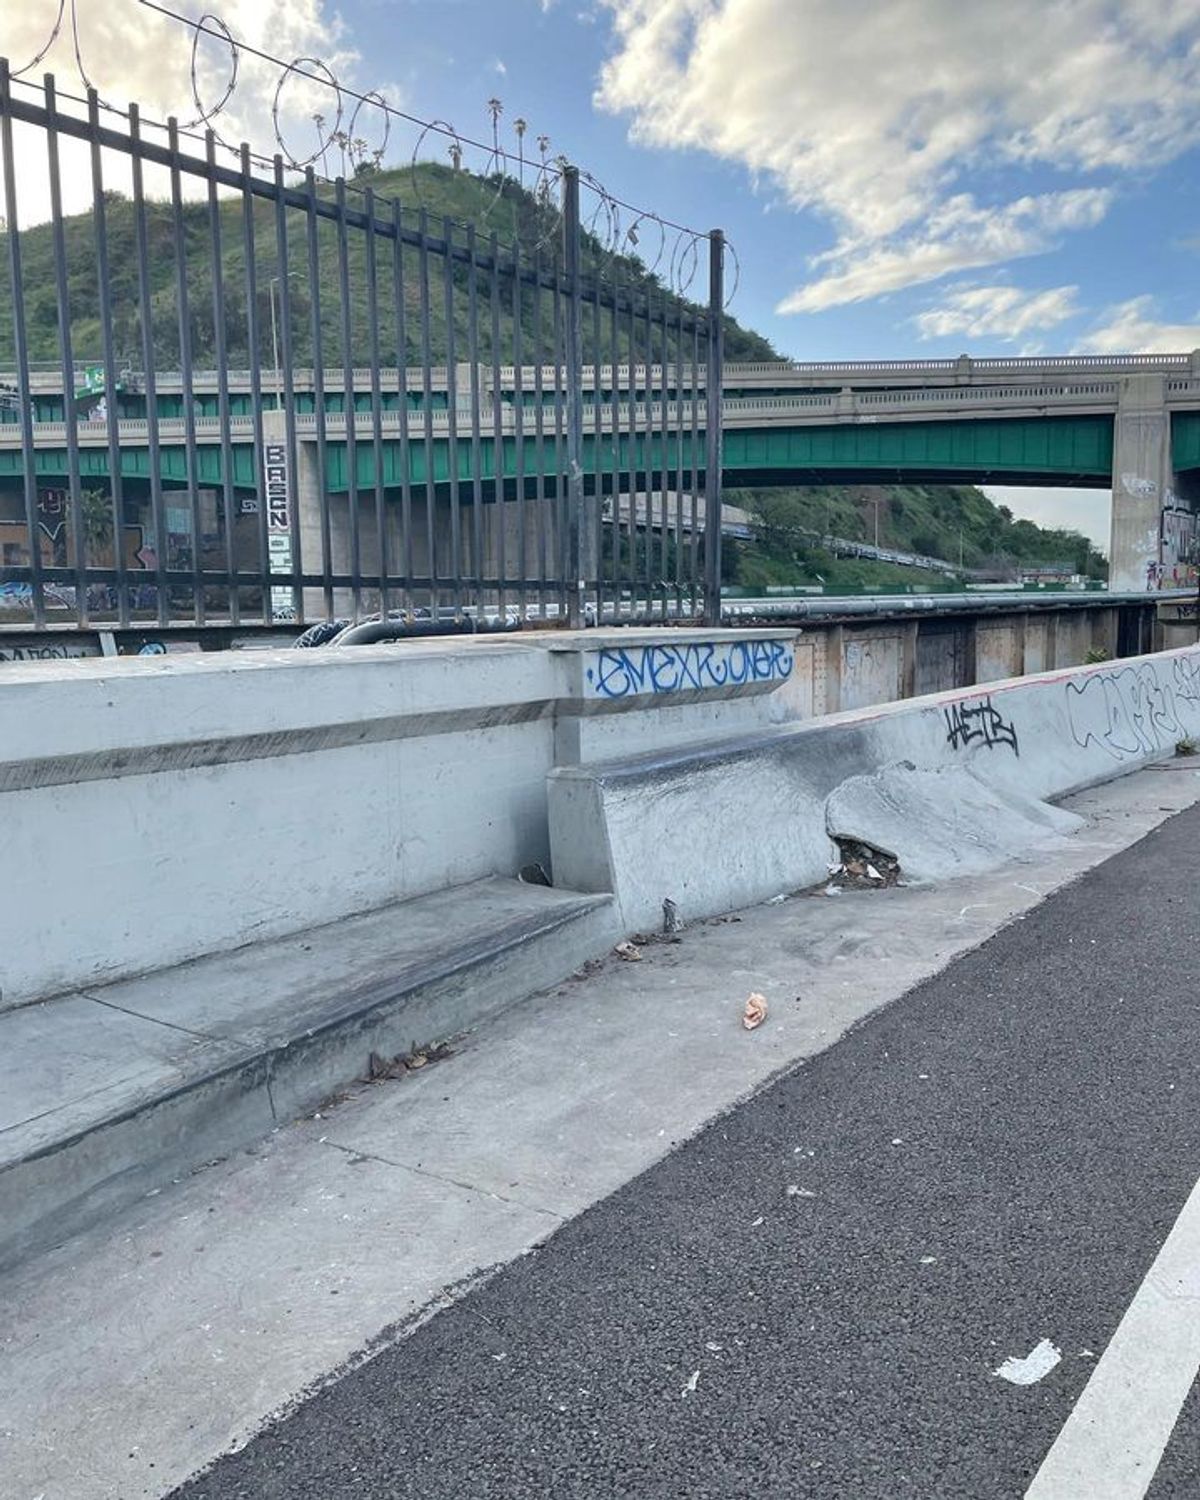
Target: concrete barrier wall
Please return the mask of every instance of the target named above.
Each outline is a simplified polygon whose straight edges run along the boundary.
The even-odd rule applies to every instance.
[[[832,835],[856,838],[893,852],[916,879],[982,867],[1044,837],[1060,837],[1070,825],[1047,801],[1172,754],[1178,740],[1200,735],[1200,648],[1194,648],[1038,676],[836,715],[707,746],[555,770],[549,777],[550,832],[556,882],[581,890],[615,892],[626,931],[657,927],[664,898],[672,898],[684,919],[707,916],[822,881],[836,852]]]
[[[980,613],[848,623],[806,622],[796,654],[793,680],[784,691],[789,717],[802,719],[1036,673],[1085,664],[1091,652],[1116,659],[1120,652],[1118,608],[1102,602],[1065,608],[987,614],[981,601]],[[1144,642],[1123,648],[1131,654],[1162,644],[1143,630]],[[1132,618],[1138,611],[1126,605],[1125,612]],[[1186,640],[1195,639],[1194,620]]]
[[[4,899],[0,906],[0,1007],[294,931],[403,898],[550,861],[544,779],[552,766],[763,727],[781,714],[770,695],[790,675],[792,631],[760,632],[633,632],[414,641],[395,646],[40,663],[0,667],[0,821],[5,839]],[[607,672],[603,686],[589,693],[587,672]]]

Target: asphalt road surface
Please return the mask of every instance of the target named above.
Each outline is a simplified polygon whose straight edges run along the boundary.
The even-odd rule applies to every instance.
[[[1041,1500],[1200,1497],[1200,1403],[1178,1372],[1200,1317],[1200,1261],[1179,1283],[1164,1272],[1149,1322],[1119,1328],[1173,1229],[1200,1175],[1200,1111],[1197,1107],[1200,808],[1179,815],[763,1091],[513,1265],[177,1491],[191,1500],[566,1496],[731,1497],[1023,1497],[1053,1444],[1091,1473],[1069,1481],[1043,1475]],[[1047,1374],[1025,1386],[994,1374],[1006,1359],[1025,1359],[1045,1339],[1062,1354]],[[1106,1457],[1095,1433],[1129,1433],[1138,1453]],[[1095,1371],[1093,1428],[1071,1414]]]

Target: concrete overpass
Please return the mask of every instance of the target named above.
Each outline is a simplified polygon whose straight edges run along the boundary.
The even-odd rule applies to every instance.
[[[1189,354],[910,361],[726,364],[724,374],[724,483],[731,486],[841,482],[997,483],[1111,488],[1112,584],[1121,589],[1152,589],[1196,559],[1195,502],[1200,496],[1200,350]],[[311,370],[293,372],[300,497],[314,497],[317,443],[325,445],[324,487],[332,495],[374,492],[378,476],[389,493],[410,485],[472,484],[475,446],[485,491],[555,487],[562,437],[561,384],[554,366],[353,370],[351,420],[342,372],[325,371],[320,411]],[[704,368],[686,365],[584,367],[584,465],[591,488],[612,494],[647,488],[659,474],[698,481],[704,466]],[[227,372],[229,417],[222,419],[217,372],[196,372],[187,404],[178,374],[155,375],[160,480],[169,488],[188,484],[187,449],[193,447],[196,485],[223,485],[227,450],[232,486],[246,498],[258,492],[254,454],[256,396],[249,371]],[[101,420],[75,420],[82,480],[107,478],[110,419],[116,416],[123,478],[148,485],[149,420],[141,375],[129,370]],[[51,481],[67,473],[67,429],[60,370],[32,371],[35,471]],[[14,498],[25,460],[17,421],[0,422],[0,482]],[[273,380],[265,371],[259,394],[268,422],[281,423]]]

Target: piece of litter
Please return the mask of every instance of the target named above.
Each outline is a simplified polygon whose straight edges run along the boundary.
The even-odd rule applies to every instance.
[[[707,1352],[721,1352],[723,1348],[723,1345],[714,1341],[709,1341],[704,1345]]]
[[[663,918],[663,935],[669,935],[678,932],[682,925],[678,917],[678,912],[676,904],[670,897],[664,899],[662,904]]]
[[[936,1257],[929,1255],[921,1257],[921,1265],[930,1265],[936,1263]]]
[[[1079,1351],[1078,1356],[1079,1358],[1092,1359],[1096,1358],[1095,1352],[1087,1348],[1085,1348]]]
[[[1061,1361],[1061,1350],[1048,1339],[1042,1339],[1025,1358],[1009,1357],[992,1373],[1016,1385],[1025,1386],[1032,1385],[1046,1376]]]
[[[692,1373],[684,1386],[681,1393],[685,1398],[696,1391],[701,1372],[699,1368]]]
[[[616,945],[615,952],[621,958],[627,961],[639,961],[643,957],[640,949],[630,941],[626,940]]]
[[[866,863],[866,873],[868,878],[874,881],[882,882],[884,878],[878,870],[871,862]]]
[[[760,1215],[751,1222],[751,1227],[760,1227],[764,1222],[764,1217]]]
[[[930,1075],[923,1073],[918,1074],[918,1079],[923,1081],[928,1080]]]
[[[787,898],[786,893],[781,893],[770,898],[766,904],[776,904],[784,902]]]
[[[814,1198],[818,1195],[813,1190],[801,1187],[795,1184],[790,1184],[786,1190],[787,1196],[794,1197]]]
[[[747,1030],[752,1030],[761,1026],[767,1017],[768,1007],[765,997],[757,992],[752,992],[748,997],[745,1003],[742,1020],[743,1027]]]
[[[894,1146],[899,1146],[897,1145],[903,1144],[903,1138],[896,1137],[898,1138],[892,1138],[891,1144]]]
[[[830,897],[835,897],[841,895],[841,888],[835,885],[831,884],[824,888],[824,895]]]

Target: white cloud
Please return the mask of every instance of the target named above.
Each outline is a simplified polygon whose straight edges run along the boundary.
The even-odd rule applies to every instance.
[[[191,81],[192,30],[131,2],[78,6],[80,53],[88,76],[102,99],[121,109],[135,100],[147,121],[175,116],[182,126],[191,124],[198,114]],[[323,0],[223,0],[219,13],[236,38],[284,60],[319,57],[342,79],[352,74],[358,55],[347,42],[341,21]],[[270,113],[281,70],[243,51],[239,57],[236,90],[212,123],[221,138],[235,145],[246,139],[256,151],[269,157],[279,149]],[[324,114],[326,135],[333,131],[338,107],[333,89],[291,74],[279,92],[280,124],[288,150],[301,160],[317,147],[313,113]],[[19,70],[45,46],[56,6],[27,4],[6,9],[3,50]],[[231,77],[228,45],[217,37],[203,37],[196,51],[196,77],[201,105],[208,110],[220,101]],[[17,173],[22,222],[31,223],[49,216],[43,138],[18,127],[39,167]],[[56,74],[60,93],[83,93],[68,25],[26,80],[32,83],[48,70]],[[63,140],[64,207],[70,212],[91,204],[91,187],[85,147]],[[355,134],[376,145],[383,134],[379,110],[364,106],[355,125]],[[127,163],[106,152],[105,169],[113,187],[128,192]],[[162,179],[153,170],[147,176],[147,190],[162,191]],[[354,100],[343,104],[342,129],[348,126]],[[183,149],[202,155],[203,144],[190,141]],[[35,97],[16,86],[18,96]],[[162,139],[147,129],[147,139]]]
[[[919,233],[876,240],[845,240],[813,261],[814,269],[832,266],[831,270],[786,296],[776,308],[781,313],[810,312],[868,299],[957,272],[1039,253],[1052,247],[1061,233],[1098,224],[1112,200],[1110,190],[1086,188],[1022,198],[994,211],[980,207],[970,195],[957,195],[938,207]]]
[[[506,77],[508,73],[507,66],[501,58],[495,58],[491,65],[493,71],[500,77]]]
[[[1027,225],[1014,250],[1004,232],[938,235],[932,223],[955,201],[981,220],[991,214],[1010,230],[1022,199],[989,207],[962,193],[964,174],[1038,165],[1076,174],[1146,172],[1200,140],[1200,5],[1159,0],[1012,0],[981,5],[952,0],[850,0],[836,7],[825,0],[605,0],[613,18],[614,49],[602,71],[595,99],[599,107],[630,115],[632,137],[656,146],[693,147],[739,163],[777,186],[794,208],[815,208],[832,220],[839,237],[832,255],[840,269],[783,300],[788,311],[812,311],[1046,247],[1054,230]],[[1056,226],[1064,230],[1097,222],[1095,213]]]
[[[1089,332],[1076,346],[1077,352],[1107,354],[1136,352],[1159,353],[1186,353],[1200,347],[1200,323],[1171,324],[1157,319],[1155,298],[1150,295],[1141,295],[1107,309],[1104,322]]]
[[[1014,341],[1041,330],[1053,327],[1079,314],[1078,286],[1070,285],[1036,291],[1027,291],[1013,286],[997,285],[972,286],[960,285],[950,289],[939,304],[919,314],[912,320],[922,340],[961,336],[967,339],[992,338]]]

